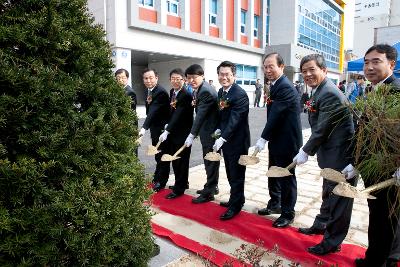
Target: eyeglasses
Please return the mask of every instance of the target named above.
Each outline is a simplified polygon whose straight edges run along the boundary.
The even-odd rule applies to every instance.
[[[180,81],[184,79],[181,78],[170,78],[171,81]]]

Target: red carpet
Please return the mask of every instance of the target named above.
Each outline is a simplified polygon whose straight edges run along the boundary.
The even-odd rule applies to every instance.
[[[354,266],[354,258],[364,257],[365,248],[356,245],[348,244],[343,244],[341,252],[318,257],[307,252],[307,248],[320,242],[323,236],[309,236],[298,233],[297,228],[291,227],[283,229],[279,229],[272,227],[272,221],[263,217],[243,211],[233,219],[226,221],[219,220],[219,217],[226,209],[213,202],[201,204],[191,204],[192,197],[187,195],[171,200],[165,199],[165,195],[171,190],[163,190],[158,193],[153,195],[153,206],[167,213],[180,216],[195,221],[213,229],[221,231],[249,242],[255,244],[259,241],[263,242],[265,248],[272,249],[276,243],[279,247],[279,253],[285,258],[295,262],[301,263],[302,266],[314,266],[320,260],[326,264],[322,266],[330,266],[333,264],[338,264],[338,266]],[[185,237],[180,236],[178,237],[172,233],[166,233],[166,229],[153,224],[153,230],[155,234],[169,237],[178,245],[197,253],[201,253],[205,247]],[[220,253],[214,257],[220,259],[227,255]],[[224,261],[218,260],[215,264],[220,266]]]

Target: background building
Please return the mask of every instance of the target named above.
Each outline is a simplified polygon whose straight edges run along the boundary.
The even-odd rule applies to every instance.
[[[312,53],[318,53],[324,55],[327,62],[328,70],[328,77],[337,82],[343,69],[344,51],[343,43],[344,11],[345,2],[338,0],[333,1],[323,0],[316,1],[314,0],[286,0],[274,1],[272,0],[270,8],[270,46],[266,48],[266,52],[277,51],[283,56],[286,63],[285,73],[291,80],[301,80],[299,67],[301,59],[306,55]]]
[[[115,1],[107,0],[102,1],[94,0],[88,0],[88,9],[94,16],[97,23],[103,24],[107,34],[107,38],[113,46],[113,58],[117,68],[125,68],[130,71],[132,78],[131,82],[138,92],[139,103],[144,102],[144,92],[141,77],[141,73],[144,68],[149,67],[156,69],[160,76],[160,84],[169,89],[169,71],[177,66],[185,69],[191,64],[196,63],[202,65],[205,71],[205,80],[212,80],[218,85],[216,67],[224,60],[230,60],[238,65],[237,82],[245,88],[252,101],[255,81],[263,76],[260,66],[262,56],[266,42],[266,1],[258,0],[227,0],[223,1],[209,0],[122,0]]]
[[[397,41],[400,39],[400,36],[395,34],[393,31],[389,37],[387,34],[391,26],[400,25],[400,0],[356,0],[355,6],[354,35],[354,40],[353,53],[361,58],[370,46],[374,45],[375,41],[379,38],[379,42],[386,42],[391,45],[395,42],[392,38],[396,37]],[[390,39],[384,40],[383,35],[386,35]],[[377,28],[380,28],[380,34],[375,32]],[[389,26],[389,29],[385,30],[381,29]],[[395,28],[391,29],[395,31]]]
[[[276,51],[282,54],[286,64],[285,73],[292,81],[301,80],[298,67],[302,56],[312,53],[322,53],[328,62],[329,77],[336,81],[342,69],[343,59],[343,41],[344,1],[340,0],[117,0],[88,0],[89,11],[94,15],[96,23],[102,24],[106,32],[106,37],[113,46],[113,58],[117,68],[124,68],[131,72],[131,84],[137,89],[139,102],[144,104],[144,92],[141,77],[142,70],[147,67],[155,68],[160,74],[160,82],[164,87],[169,88],[168,74],[171,69],[177,67],[185,68],[194,63],[202,65],[205,71],[205,80],[212,80],[218,85],[216,69],[222,60],[229,60],[237,64],[237,82],[248,92],[251,103],[254,98],[254,85],[257,78],[264,79],[261,67],[262,55],[266,52]]]

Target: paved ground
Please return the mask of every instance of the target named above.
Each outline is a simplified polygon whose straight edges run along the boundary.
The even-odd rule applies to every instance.
[[[322,180],[319,175],[320,171],[317,165],[316,157],[310,157],[309,161],[305,164],[297,167],[296,171],[298,186],[298,196],[296,206],[296,216],[293,226],[298,227],[310,226],[319,210],[321,199]],[[266,173],[267,169],[268,155],[268,151],[263,151],[258,154],[261,163],[247,167],[245,190],[246,202],[244,208],[247,212],[257,213],[257,210],[264,207],[269,199],[267,185],[267,178]],[[365,200],[356,200],[354,204],[351,226],[345,242],[350,243],[367,246],[368,208]],[[172,266],[183,266],[176,263],[181,259],[185,259],[190,253],[174,246],[174,245],[167,241],[158,239],[157,242],[161,244],[161,251],[160,255],[152,259],[149,265],[155,267],[168,265]],[[205,181],[205,171],[202,162],[199,142],[196,142],[192,151],[190,174],[189,182],[190,188],[184,193],[196,196],[195,191],[202,188]],[[250,111],[250,126],[252,137],[252,145],[258,139],[265,123],[265,109],[252,109]],[[220,169],[220,180],[219,184],[220,194],[216,196],[216,202],[225,201],[229,199],[229,185],[226,177],[223,160]],[[144,155],[140,148],[139,158],[145,163],[147,172],[151,173],[154,169],[154,159]],[[306,117],[302,114],[303,128],[303,136],[305,142],[311,134],[306,121]],[[172,172],[168,184],[172,186],[174,177]],[[269,216],[272,220],[278,216]],[[362,181],[358,186],[363,187]]]

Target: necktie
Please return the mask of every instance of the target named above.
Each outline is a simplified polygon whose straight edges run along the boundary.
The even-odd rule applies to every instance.
[[[227,91],[223,91],[222,94],[222,98],[225,99],[227,94]]]

